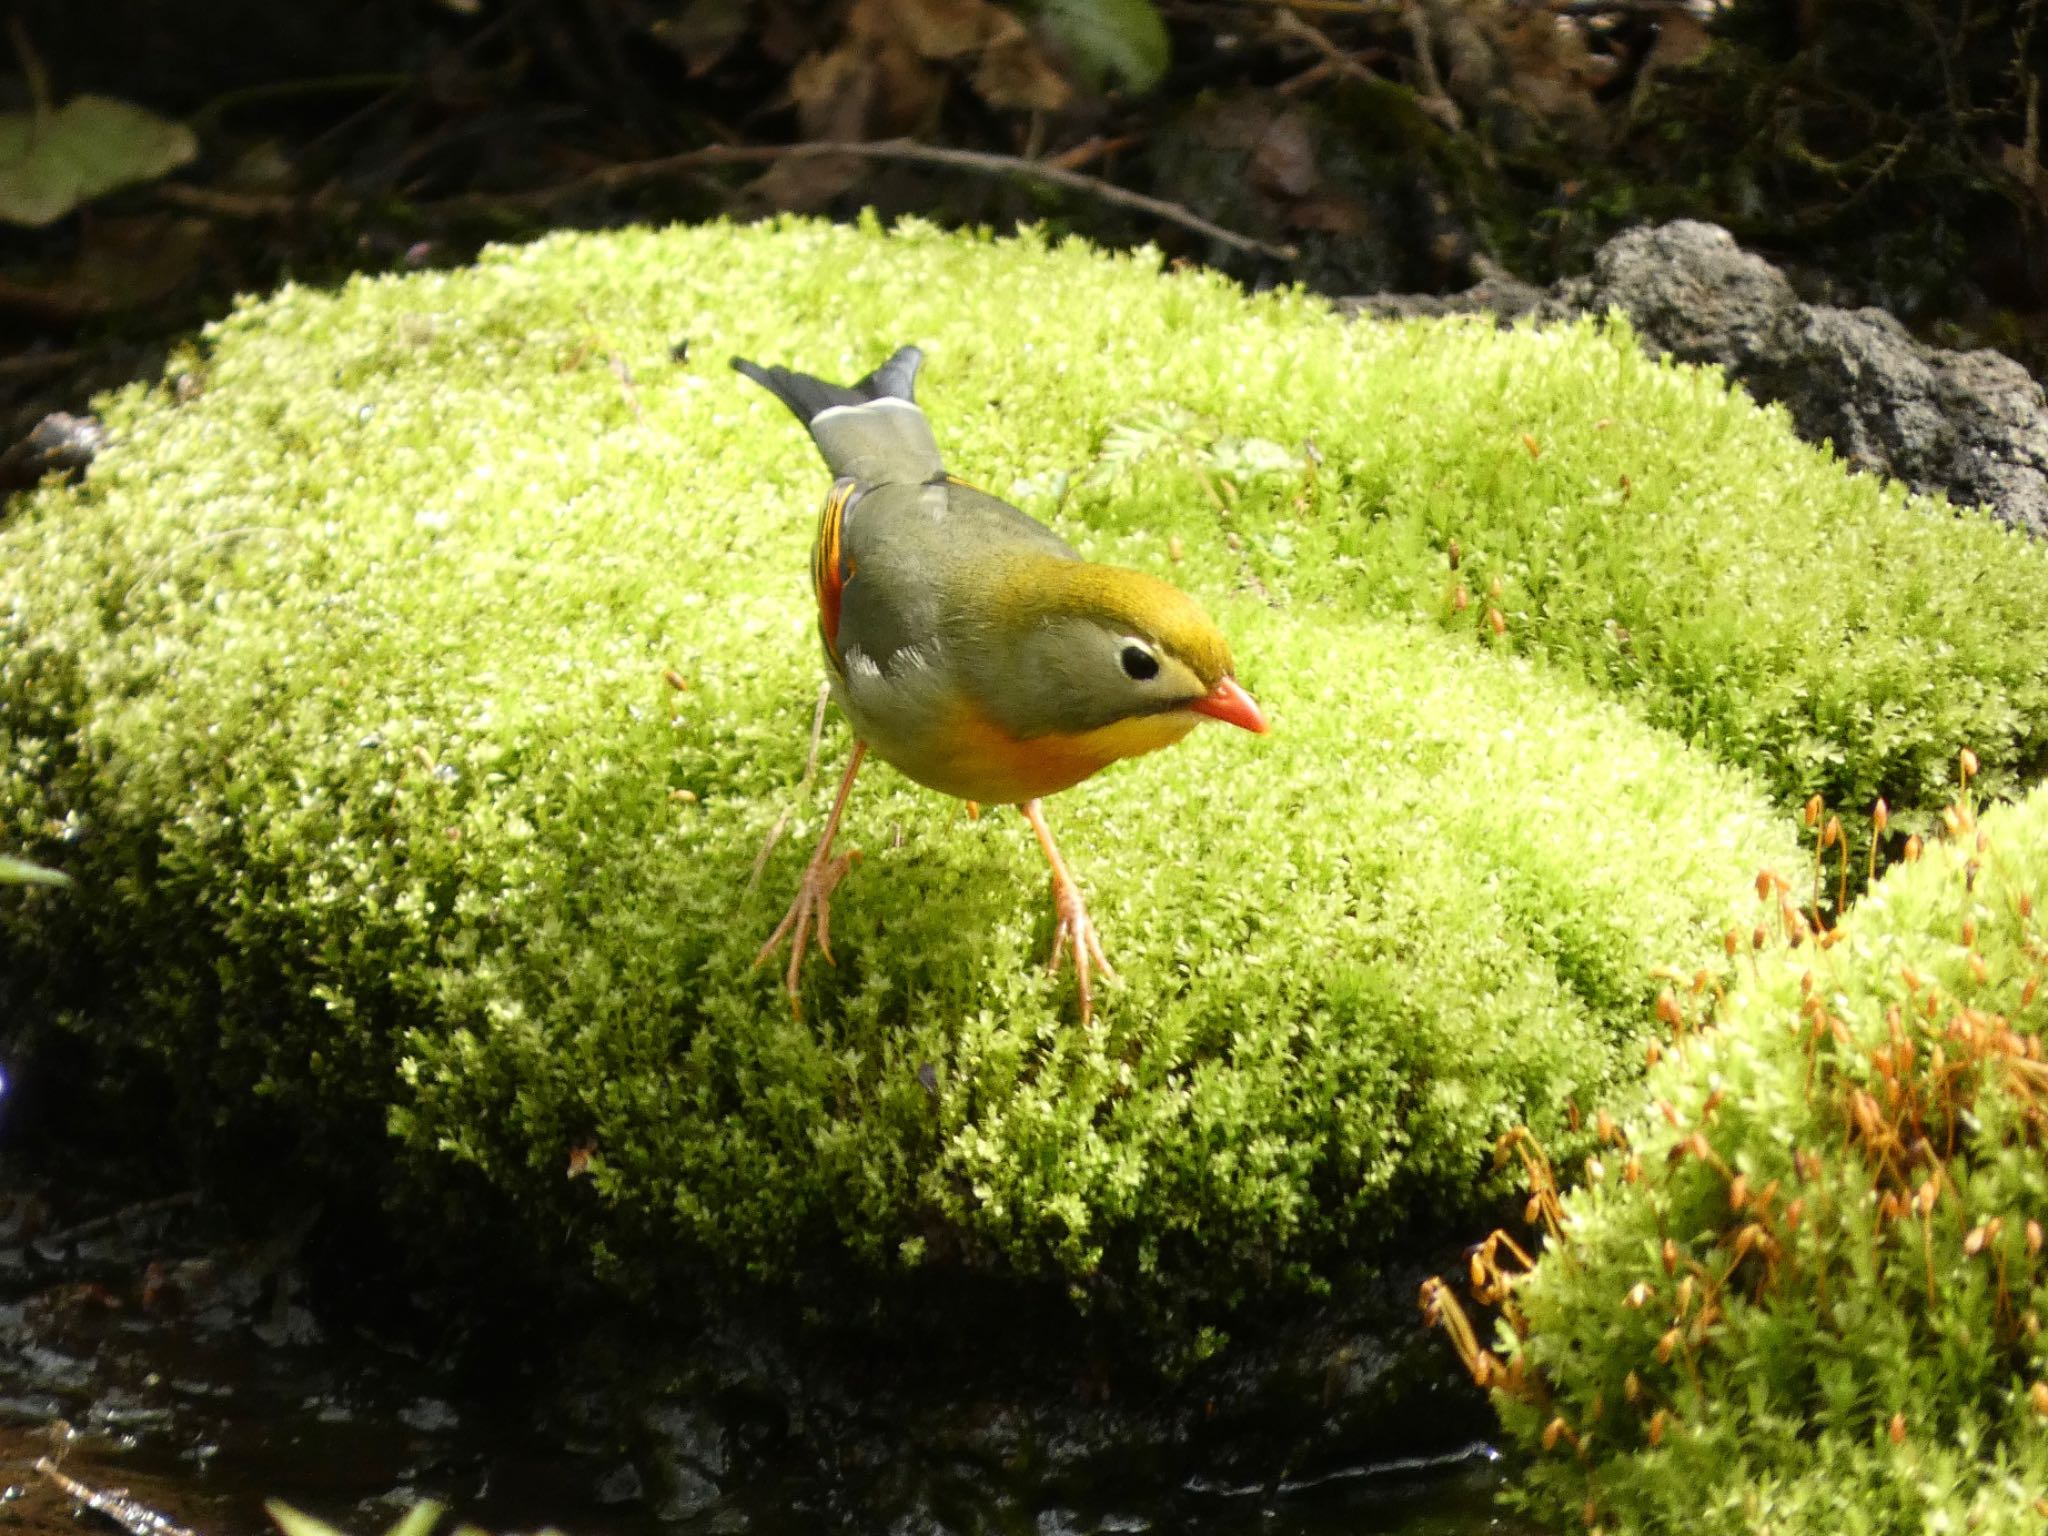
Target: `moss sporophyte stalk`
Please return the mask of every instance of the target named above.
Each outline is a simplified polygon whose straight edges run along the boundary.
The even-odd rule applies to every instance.
[[[716,1275],[840,1296],[843,1277],[1000,1275],[1171,1331],[1314,1288],[1509,1188],[1487,1154],[1518,1123],[1565,1168],[1600,1148],[1594,1124],[1632,1105],[1661,990],[1696,1011],[1688,981],[1755,925],[1754,871],[1785,873],[1760,919],[1772,937],[1813,898],[1803,796],[1817,789],[1848,830],[1852,899],[1866,807],[1888,802],[1886,840],[1935,834],[1967,739],[1994,795],[2027,783],[2048,756],[2048,561],[1989,522],[1851,475],[1711,374],[1652,362],[1622,327],[1346,322],[1320,301],[1061,243],[787,222],[554,237],[453,270],[280,291],[215,326],[177,365],[203,388],[132,387],[100,402],[114,439],[81,486],[43,486],[0,525],[0,847],[74,877],[71,889],[0,888],[0,961],[25,1009],[81,1031],[110,1075],[154,1073],[193,1146],[282,1134],[301,1177],[389,1189],[401,1241],[509,1243],[642,1295]],[[1066,991],[1041,974],[1040,856],[1020,827],[880,776],[847,820],[867,862],[795,1019],[753,956],[827,807],[804,773],[815,704],[815,609],[804,587],[817,473],[768,400],[722,367],[736,353],[850,378],[905,340],[921,346],[950,469],[1042,517],[1081,552],[1199,591],[1279,728],[1253,768],[1197,738],[1063,794],[1058,807],[1122,977],[1087,1033],[1063,1023]],[[1821,849],[1824,896],[1843,890],[1840,843]],[[748,878],[770,827],[787,822],[758,884]]]
[[[1443,1281],[1425,1286],[1423,1303],[1514,1432],[1541,1453],[1526,1487],[1530,1505],[1620,1531],[1677,1529],[1683,1520],[1737,1520],[1788,1529],[1852,1508],[1869,1531],[2035,1530],[2048,1509],[2048,1350],[2041,1337],[2048,1290],[2040,1213],[2048,1209],[2048,1066],[2043,1050],[2048,941],[2039,910],[2048,879],[2048,788],[1980,816],[1966,788],[1978,765],[1966,754],[1941,837],[1893,869],[1832,927],[1813,910],[1785,928],[1781,880],[1760,877],[1757,891],[1779,930],[1691,992],[1711,1016],[1675,1027],[1648,1080],[1649,1108],[1623,1120],[1602,1119],[1581,1186],[1564,1196],[1527,1134],[1514,1139],[1535,1190],[1528,1217],[1544,1234],[1539,1257],[1501,1232],[1473,1251],[1472,1296],[1501,1315],[1494,1344],[1485,1345]]]

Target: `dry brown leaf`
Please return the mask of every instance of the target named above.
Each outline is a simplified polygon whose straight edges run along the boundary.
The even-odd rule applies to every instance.
[[[897,36],[921,58],[932,60],[954,59],[979,51],[996,35],[1002,22],[1015,23],[1015,18],[985,0],[862,0],[856,11],[870,6],[884,13]]]
[[[1064,109],[1072,99],[1072,87],[1048,59],[1022,23],[1006,14],[1006,26],[985,45],[974,79],[974,89],[991,107],[1053,112]]]

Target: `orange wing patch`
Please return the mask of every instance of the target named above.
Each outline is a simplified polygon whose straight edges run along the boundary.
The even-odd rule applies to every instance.
[[[858,483],[849,477],[836,480],[821,510],[814,546],[811,571],[814,593],[818,602],[820,634],[835,670],[843,671],[837,639],[844,588],[855,572],[842,550],[845,516],[857,497]]]

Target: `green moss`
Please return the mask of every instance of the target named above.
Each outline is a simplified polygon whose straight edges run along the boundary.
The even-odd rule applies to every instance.
[[[2038,1530],[2048,1483],[2047,1267],[2039,1222],[2048,1216],[2048,1071],[2040,1053],[2048,1012],[2048,787],[1910,865],[1895,870],[1850,913],[1831,948],[1766,951],[1721,1010],[1719,1024],[1651,1074],[1651,1092],[1666,1105],[1624,1126],[1628,1149],[1607,1152],[1608,1177],[1566,1198],[1564,1234],[1514,1292],[1529,1336],[1502,1335],[1526,1372],[1522,1391],[1499,1396],[1508,1426],[1532,1445],[1553,1441],[1528,1484],[1534,1504],[1621,1531],[1821,1528],[1879,1532]],[[1643,1171],[1633,1184],[1614,1175],[1629,1152]]]
[[[489,1185],[535,1234],[638,1284],[695,1261],[775,1275],[848,1251],[868,1265],[956,1264],[1174,1295],[1295,1279],[1484,1195],[1485,1149],[1520,1119],[1547,1133],[1614,1090],[1638,1059],[1653,963],[1698,964],[1757,864],[1796,857],[1743,779],[1600,698],[1587,680],[1787,787],[1821,763],[1858,786],[1933,784],[1958,733],[2007,779],[2042,740],[2039,620],[2020,600],[2041,561],[1974,516],[1948,520],[1834,468],[1708,376],[1652,366],[1623,333],[1498,334],[1479,325],[1345,325],[1304,295],[1245,297],[1218,279],[1067,248],[797,224],[548,239],[460,271],[280,293],[210,335],[197,399],[136,388],[107,403],[117,442],[79,489],[46,488],[0,532],[0,839],[79,877],[71,893],[0,892],[0,962],[46,999],[71,1000],[109,1054],[138,1049],[171,1073],[186,1122],[287,1124],[323,1167],[360,1168],[365,1124],[387,1125],[418,1191]],[[867,853],[835,903],[836,968],[812,964],[800,1023],[750,957],[780,912],[822,813],[822,786],[798,794],[817,668],[803,570],[823,472],[780,408],[724,370],[732,351],[850,377],[907,339],[932,354],[924,394],[956,470],[1052,519],[1089,553],[1170,574],[1210,604],[1278,730],[1264,741],[1215,730],[1058,798],[1051,814],[1122,974],[1092,1034],[1071,1026],[1070,981],[1047,979],[1043,865],[1014,816],[979,820],[878,770],[861,783],[848,833]],[[1453,617],[1443,546],[1457,538],[1475,604]],[[1500,574],[1506,645],[1472,634]],[[763,837],[798,808],[758,887],[747,878]]]

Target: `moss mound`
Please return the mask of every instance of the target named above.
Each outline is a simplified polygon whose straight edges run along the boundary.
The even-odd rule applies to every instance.
[[[1512,1291],[1522,1334],[1504,1329],[1510,1363],[1490,1370],[1508,1426],[1542,1451],[1528,1485],[1538,1506],[1610,1531],[1817,1530],[1850,1515],[1858,1532],[2037,1531],[2048,1506],[2048,1258],[2041,1253],[2048,1210],[2048,1062],[2048,788],[2015,807],[1957,821],[1958,839],[1891,873],[1849,914],[1831,946],[1767,952],[1728,998],[1717,1025],[1651,1074],[1654,1108],[1617,1131],[1604,1178],[1565,1198],[1560,1237]]]
[[[183,390],[131,390],[109,404],[118,441],[81,489],[42,491],[0,533],[0,837],[79,878],[73,891],[0,894],[0,962],[25,995],[72,1008],[110,1053],[137,1048],[173,1077],[187,1122],[285,1124],[324,1167],[361,1177],[367,1125],[386,1126],[417,1189],[481,1175],[528,1223],[633,1284],[686,1259],[775,1275],[848,1250],[870,1265],[953,1263],[1177,1294],[1308,1276],[1428,1208],[1471,1203],[1492,1138],[1525,1118],[1546,1134],[1608,1092],[1636,1057],[1656,962],[1698,963],[1758,863],[1790,861],[1789,838],[1736,777],[1600,699],[1571,670],[1786,782],[1821,760],[1858,785],[1938,782],[1928,735],[1963,729],[2004,776],[2039,750],[2037,555],[1974,517],[1949,521],[1836,470],[1711,378],[1648,364],[1624,334],[1342,324],[1315,303],[1066,248],[797,224],[552,239],[455,272],[280,294],[217,328]],[[1037,965],[1050,935],[1037,853],[1009,815],[981,819],[877,771],[856,796],[849,833],[868,853],[835,907],[838,969],[814,964],[801,1023],[747,961],[785,902],[824,792],[798,793],[817,666],[802,572],[822,472],[778,407],[724,371],[730,351],[851,375],[906,339],[934,356],[925,394],[955,469],[1053,519],[1090,554],[1170,573],[1216,611],[1280,733],[1266,743],[1209,734],[1059,798],[1053,816],[1124,978],[1088,1035]],[[754,853],[792,804],[801,812],[753,888]],[[1572,666],[1539,670],[1492,642],[1491,609],[1505,638]]]

